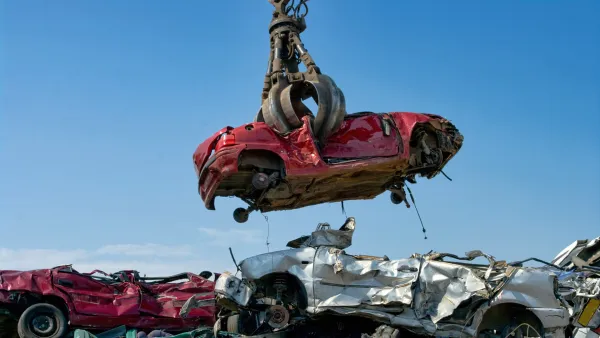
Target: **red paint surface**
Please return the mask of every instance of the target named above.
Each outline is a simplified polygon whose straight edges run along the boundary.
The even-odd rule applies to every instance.
[[[180,308],[190,297],[197,295],[198,299],[207,299],[214,298],[214,282],[188,272],[188,281],[176,283],[152,284],[135,281],[132,274],[128,274],[126,281],[111,283],[96,280],[86,274],[77,273],[66,266],[56,268],[27,271],[0,271],[0,303],[12,304],[15,300],[10,294],[29,293],[44,297],[53,296],[62,300],[68,310],[68,317],[71,326],[108,329],[121,325],[143,329],[152,329],[157,328],[183,331],[193,329],[201,324],[208,325],[215,324],[215,306],[193,309],[185,320],[179,317]]]
[[[329,137],[326,144],[319,153],[313,139],[308,116],[303,118],[303,126],[282,137],[272,131],[265,123],[257,122],[244,125],[236,128],[225,127],[199,145],[193,156],[196,169],[199,174],[199,192],[207,208],[214,210],[214,195],[221,182],[227,177],[238,171],[238,157],[243,150],[265,150],[277,154],[284,161],[288,181],[297,176],[305,176],[316,177],[334,172],[342,172],[354,169],[358,166],[376,165],[394,156],[398,160],[409,159],[409,143],[412,130],[417,123],[443,118],[437,115],[402,112],[394,112],[385,114],[367,114],[355,117],[351,115],[347,117],[338,131]],[[390,136],[383,136],[382,119],[387,116],[392,120],[396,127],[392,127]],[[328,164],[322,158],[361,159],[350,163]],[[222,145],[222,134],[235,134],[235,145]],[[214,162],[210,157],[214,150]],[[208,170],[202,170],[209,163]]]

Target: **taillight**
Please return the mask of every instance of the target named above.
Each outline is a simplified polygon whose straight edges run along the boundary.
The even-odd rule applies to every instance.
[[[235,135],[233,134],[224,134],[221,139],[222,146],[230,146],[235,144]]]
[[[594,328],[593,332],[599,335],[600,335],[600,327],[599,327],[595,329]]]
[[[235,145],[236,143],[235,135],[233,134],[225,133],[223,134],[222,134],[215,148],[215,151],[223,147]]]

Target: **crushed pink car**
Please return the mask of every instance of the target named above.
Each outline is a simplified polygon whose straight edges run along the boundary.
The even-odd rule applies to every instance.
[[[79,273],[68,265],[53,268],[27,271],[18,271],[0,270],[0,308],[18,320],[17,329],[21,337],[30,337],[59,338],[65,336],[71,328],[83,328],[91,330],[105,330],[121,325],[142,329],[162,329],[178,332],[188,331],[202,325],[213,325],[216,319],[215,305],[209,301],[207,306],[195,309],[184,318],[179,317],[179,312],[183,304],[192,297],[202,300],[214,299],[214,282],[208,279],[213,273],[206,271],[198,275],[188,272],[168,277],[141,277],[137,271],[130,270],[109,274],[96,270],[90,273]]]

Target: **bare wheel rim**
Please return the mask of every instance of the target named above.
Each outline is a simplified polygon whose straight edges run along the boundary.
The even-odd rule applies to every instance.
[[[43,336],[49,336],[55,332],[56,328],[56,323],[55,319],[51,316],[47,314],[39,314],[32,318],[30,322],[30,327],[33,332],[38,335]]]

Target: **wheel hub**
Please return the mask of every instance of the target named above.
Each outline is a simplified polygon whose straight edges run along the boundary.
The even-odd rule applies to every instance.
[[[268,310],[267,314],[269,319],[268,324],[273,328],[280,328],[286,326],[289,321],[290,316],[288,310],[284,307],[280,305],[272,305]]]
[[[252,180],[252,184],[255,188],[259,190],[263,190],[269,187],[270,183],[269,180],[269,176],[263,173],[258,173],[253,176]]]
[[[51,333],[55,330],[55,324],[53,318],[47,315],[40,315],[33,318],[31,322],[31,326],[32,330],[37,334],[47,335]]]

